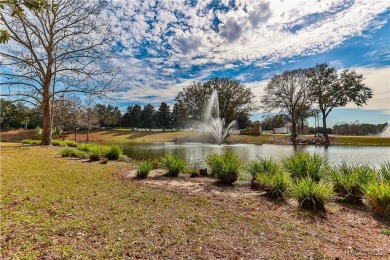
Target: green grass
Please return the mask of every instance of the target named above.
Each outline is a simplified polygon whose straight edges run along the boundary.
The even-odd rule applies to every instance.
[[[280,170],[280,166],[275,160],[271,158],[270,159],[258,157],[256,159],[251,161],[247,164],[246,169],[252,176],[252,177],[256,177],[258,174],[269,173],[274,173]]]
[[[308,176],[304,178],[298,179],[291,185],[289,190],[289,194],[298,201],[300,207],[305,209],[320,210],[325,210],[325,202],[333,197],[333,193],[331,187],[325,184],[319,184],[312,179],[312,178]]]
[[[142,178],[146,178],[149,174],[152,169],[153,169],[153,165],[151,161],[149,160],[145,160],[147,161],[143,161],[138,164],[137,177]]]
[[[42,144],[41,143],[41,140],[25,139],[21,141],[23,144],[38,145]]]
[[[370,207],[374,214],[385,218],[390,220],[390,182],[380,181],[382,182],[377,182],[368,184],[365,188],[364,193],[364,195],[368,202],[369,207]]]
[[[274,198],[278,198],[282,197],[291,184],[290,174],[281,170],[279,170],[275,172],[270,172],[257,175],[257,180],[262,190],[266,191],[266,195],[269,197]]]
[[[239,175],[239,171],[242,165],[242,163],[235,154],[231,151],[226,151],[225,153],[220,155],[218,154],[212,154],[207,157],[206,161],[209,166],[211,170],[211,174],[218,178],[222,182],[226,184],[230,184],[234,183],[237,179]]]
[[[110,160],[118,160],[123,153],[122,149],[118,146],[110,146],[103,152],[105,152],[103,156]]]
[[[382,164],[377,172],[377,177],[379,181],[385,181],[390,182],[390,161]]]
[[[364,192],[364,187],[370,183],[376,181],[376,174],[375,170],[367,166],[363,166],[349,165],[345,162],[340,165],[333,168],[330,172],[330,178],[334,188],[333,188],[339,198],[344,202],[355,204],[361,204],[364,202],[362,200]]]
[[[306,153],[297,153],[292,156],[287,158],[282,161],[283,167],[290,173],[292,178],[295,179],[300,178],[300,179],[308,177],[312,178],[314,181],[318,182],[320,181],[327,166],[327,163],[326,159],[318,154],[311,155]]]
[[[167,175],[171,177],[176,177],[178,176],[180,172],[184,171],[186,168],[187,164],[184,160],[179,157],[175,155],[170,154],[166,154],[165,157],[161,158],[161,166],[166,169],[167,169]]]
[[[126,180],[119,174],[135,169],[131,164],[123,162],[113,162],[109,164],[86,163],[59,157],[60,147],[21,146],[1,148],[1,175],[0,204],[1,210],[0,233],[1,245],[0,254],[5,259],[102,259],[201,258],[205,259],[222,258],[290,259],[313,258],[320,255],[326,258],[332,258],[336,255],[342,255],[349,246],[357,249],[371,251],[388,248],[388,237],[381,234],[384,226],[372,219],[358,230],[360,239],[348,241],[348,244],[331,239],[335,235],[344,238],[352,237],[358,231],[349,225],[358,225],[369,217],[366,213],[351,210],[355,217],[346,219],[339,211],[337,205],[333,205],[330,210],[334,209],[330,220],[313,221],[314,216],[302,214],[283,204],[279,205],[257,196],[229,196],[214,194],[191,193],[169,190],[164,187],[141,184],[136,180]],[[227,190],[235,189],[228,186]]]
[[[76,158],[83,159],[88,157],[87,153],[84,152],[74,148],[63,148],[60,153],[62,157],[71,157]]]

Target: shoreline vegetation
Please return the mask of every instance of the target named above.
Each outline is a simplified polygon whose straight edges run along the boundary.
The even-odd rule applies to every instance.
[[[191,178],[186,172],[174,177],[166,175],[170,169],[183,169],[184,165],[178,164],[176,158],[161,159],[161,164],[166,170],[156,167],[144,178],[139,177],[136,162],[116,160],[101,162],[86,159],[64,158],[62,152],[67,149],[78,149],[90,153],[98,144],[82,144],[75,148],[35,146],[23,146],[15,147],[10,143],[1,143],[2,184],[0,205],[2,210],[1,235],[2,246],[1,255],[6,258],[167,258],[185,257],[258,259],[263,258],[281,258],[285,259],[308,258],[319,259],[359,257],[366,252],[383,257],[390,256],[389,222],[372,214],[372,205],[343,203],[336,198],[326,202],[326,210],[304,210],[300,197],[306,197],[307,185],[319,188],[327,182],[319,182],[317,175],[326,164],[320,157],[299,155],[284,161],[283,166],[291,172],[291,178],[299,178],[291,184],[287,173],[279,171],[281,166],[270,160],[258,160],[249,168],[263,191],[250,189],[249,183],[238,181],[232,185],[223,185],[214,178],[204,177]],[[233,153],[209,158],[210,173],[222,180],[225,176],[228,184],[232,179],[225,174],[236,173],[240,164],[235,162]],[[353,172],[347,174],[352,177],[347,182],[339,181],[339,190],[362,174]],[[366,190],[373,199],[378,198],[376,185]],[[383,170],[383,185],[387,184],[389,169],[387,165]],[[293,188],[292,197],[282,195],[289,192],[289,187]],[[373,200],[380,210],[385,206]],[[342,167],[339,171],[350,172],[349,168]],[[311,173],[305,178],[299,175],[304,172]],[[70,141],[63,144],[74,145]],[[107,158],[109,153],[102,152]]]
[[[144,130],[135,131],[125,128],[117,128],[115,129],[110,129],[94,130],[89,133],[89,139],[93,142],[124,142],[128,143],[135,142],[135,143],[142,142],[148,143],[159,142],[196,142],[209,141],[198,132],[172,131],[142,131]],[[291,145],[290,135],[286,134],[262,134],[258,136],[231,134],[225,139],[225,143],[232,144],[238,143],[255,144],[266,144]],[[342,136],[330,135],[330,139],[331,145],[366,146],[390,146],[390,137],[372,136]],[[20,142],[25,139],[39,139],[34,130],[11,130],[9,131],[1,131],[1,142]],[[312,135],[297,136],[302,144],[311,142],[317,139]],[[87,134],[82,131],[76,134],[78,142],[85,142]],[[74,133],[69,132],[65,135],[65,139],[74,140]]]

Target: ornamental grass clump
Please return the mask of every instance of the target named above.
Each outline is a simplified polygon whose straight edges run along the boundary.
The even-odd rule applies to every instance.
[[[25,139],[21,141],[23,144],[38,145],[42,144],[41,143],[41,140]]]
[[[377,172],[377,177],[379,181],[383,181],[390,182],[390,162],[386,162],[381,165],[379,170]]]
[[[385,219],[390,220],[390,182],[384,181],[379,182],[374,182],[367,185],[364,189],[364,196],[368,203],[369,207],[375,215],[385,218]]]
[[[143,161],[139,163],[137,173],[137,177],[141,178],[143,179],[147,177],[153,168],[153,163],[149,160],[145,161]]]
[[[289,190],[289,194],[299,202],[299,206],[304,209],[321,210],[325,210],[324,206],[326,201],[332,198],[333,195],[332,188],[327,185],[318,183],[309,176],[303,178],[297,179],[293,182]]]
[[[339,199],[344,202],[348,203],[359,204],[363,203],[362,199],[364,194],[364,187],[368,184],[376,181],[376,175],[375,171],[371,168],[367,166],[357,166],[349,165],[344,162],[340,166],[333,168],[330,172],[330,178],[333,184],[333,189],[336,193]]]
[[[270,159],[258,157],[256,159],[250,162],[249,163],[246,168],[248,172],[253,176],[251,177],[257,177],[258,174],[269,173],[274,173],[280,170],[280,166],[275,160],[271,158]]]
[[[323,173],[327,167],[327,160],[323,157],[318,154],[311,155],[306,153],[299,153],[287,158],[282,161],[283,166],[291,175],[292,179],[301,179],[309,177],[318,183],[321,180]]]
[[[104,152],[104,157],[105,157],[109,160],[118,160],[123,153],[122,149],[118,146],[109,146],[111,147],[107,147]]]
[[[102,146],[98,146],[97,145],[93,146],[90,146],[88,150],[88,155],[90,159],[90,161],[98,161],[105,156],[106,150],[107,148]]]
[[[209,166],[211,170],[212,175],[216,177],[223,183],[231,185],[233,183],[238,179],[239,169],[242,165],[242,163],[232,151],[228,151],[223,154],[219,155],[217,154],[213,154],[207,157],[206,161]]]
[[[86,153],[82,151],[72,148],[65,148],[61,150],[61,156],[64,157],[71,157],[76,158],[83,159],[88,157]]]
[[[181,171],[184,171],[186,167],[186,162],[177,156],[176,155],[168,154],[166,156],[161,159],[161,164],[163,168],[167,169],[167,175],[171,177],[177,177]]]
[[[262,174],[258,174],[257,176],[257,180],[259,185],[262,190],[266,191],[266,196],[277,199],[282,197],[291,184],[290,174],[279,169],[275,172],[269,172]]]

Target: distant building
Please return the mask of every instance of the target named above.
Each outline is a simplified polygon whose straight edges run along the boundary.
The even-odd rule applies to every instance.
[[[273,133],[276,134],[288,134],[292,133],[292,123],[286,123],[283,127],[275,128],[273,129]],[[301,125],[297,125],[297,133],[302,134],[308,134],[309,130],[309,127],[306,125],[303,126],[303,130]]]
[[[262,124],[258,121],[256,121],[252,123],[253,127],[248,129],[242,129],[240,130],[240,134],[249,135],[260,135],[262,132]]]

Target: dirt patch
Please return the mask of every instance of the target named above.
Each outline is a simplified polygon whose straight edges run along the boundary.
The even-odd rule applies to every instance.
[[[38,139],[38,137],[35,130],[31,129],[27,130],[22,129],[18,129],[18,130],[1,131],[0,134],[1,142],[20,142],[25,139]]]

